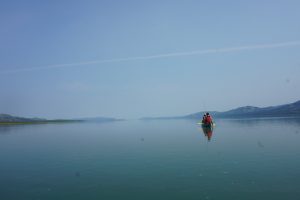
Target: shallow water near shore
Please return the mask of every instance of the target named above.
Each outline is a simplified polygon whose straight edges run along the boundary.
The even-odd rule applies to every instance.
[[[224,199],[298,199],[300,194],[300,119],[292,118],[270,119],[217,120],[213,130],[204,129],[192,120],[138,120],[103,123],[80,123],[0,126],[0,199],[41,199],[45,200],[52,199],[103,199],[107,200],[114,199]]]

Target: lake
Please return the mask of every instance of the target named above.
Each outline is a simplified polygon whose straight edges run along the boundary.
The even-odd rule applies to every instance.
[[[7,200],[39,200],[47,200],[70,199],[74,200],[99,199],[107,200],[116,199],[124,200],[143,199],[205,199],[254,199],[298,199],[300,195],[300,119],[290,118],[280,119],[251,119],[237,120],[229,119],[217,120],[213,130],[204,129],[192,120],[135,120],[101,123],[79,123],[0,126],[0,199]]]

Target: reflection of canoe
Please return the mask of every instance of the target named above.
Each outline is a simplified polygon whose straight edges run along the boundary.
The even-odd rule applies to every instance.
[[[201,125],[201,128],[205,136],[207,137],[208,141],[210,141],[213,133],[213,128],[214,130],[215,123],[209,124],[207,124],[200,122],[196,124]]]
[[[203,127],[207,128],[211,128],[215,126],[215,123],[209,124],[211,123],[207,124],[200,122],[198,122],[197,124],[202,126]]]

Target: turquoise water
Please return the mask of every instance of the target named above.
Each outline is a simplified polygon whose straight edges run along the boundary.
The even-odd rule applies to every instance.
[[[193,121],[185,120],[124,121],[109,123],[85,123],[34,125],[0,126],[0,199],[7,200],[20,199],[24,200],[73,199],[102,199],[106,200],[115,199],[205,199],[298,199],[300,195],[300,119],[249,119],[247,120],[220,120],[216,121],[217,126],[212,130],[204,130]]]

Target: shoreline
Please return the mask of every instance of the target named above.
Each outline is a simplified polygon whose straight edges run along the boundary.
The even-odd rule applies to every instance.
[[[27,125],[34,124],[43,124],[60,123],[70,123],[85,122],[82,120],[48,120],[46,121],[36,121],[16,122],[12,122],[6,121],[0,122],[0,126],[3,125],[25,125],[29,124]]]

